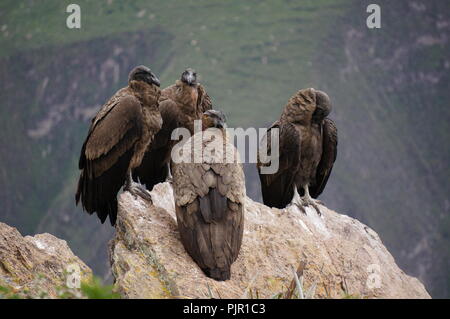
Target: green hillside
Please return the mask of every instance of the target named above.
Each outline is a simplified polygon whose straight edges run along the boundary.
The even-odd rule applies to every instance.
[[[0,137],[1,152],[0,199],[3,204],[0,220],[17,227],[25,234],[46,231],[67,239],[74,251],[100,274],[105,275],[107,267],[106,243],[113,229],[82,213],[74,205],[74,193],[77,176],[77,158],[90,118],[104,101],[125,83],[130,68],[137,64],[147,64],[159,75],[163,87],[173,83],[187,66],[197,69],[216,106],[227,114],[230,126],[263,127],[277,119],[285,102],[298,88],[313,87],[326,90],[334,101],[331,117],[336,120],[339,131],[339,153],[335,169],[322,199],[331,208],[358,218],[377,231],[400,265],[407,273],[419,277],[434,296],[450,296],[450,287],[449,146],[449,50],[448,37],[450,33],[449,4],[443,1],[418,1],[413,5],[406,1],[379,1],[382,11],[382,29],[370,31],[365,25],[367,1],[205,1],[80,1],[82,26],[78,31],[65,27],[65,8],[72,1],[2,1],[0,5],[0,117],[3,133]],[[255,198],[261,198],[254,168],[248,167],[246,171],[248,193]]]

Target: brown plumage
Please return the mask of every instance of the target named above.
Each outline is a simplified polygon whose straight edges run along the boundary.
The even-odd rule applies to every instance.
[[[157,184],[166,180],[169,176],[170,155],[172,148],[176,141],[171,140],[171,135],[174,130],[179,127],[183,127],[189,129],[192,135],[194,128],[194,120],[200,120],[203,112],[207,110],[211,109],[211,101],[203,86],[197,82],[197,76],[195,71],[191,69],[187,69],[182,74],[180,79],[174,84],[162,90],[160,101],[160,110],[163,121],[162,129],[156,135],[154,140],[149,146],[140,166],[134,170],[134,177],[144,184],[149,191]]]
[[[76,196],[76,204],[80,201],[84,210],[91,214],[95,212],[102,223],[109,217],[111,224],[115,224],[117,213],[117,194],[123,185],[135,195],[148,196],[140,187],[132,182],[130,174],[132,170],[140,164],[148,145],[152,141],[155,134],[161,128],[162,120],[158,108],[158,101],[160,96],[159,81],[149,68],[141,65],[132,70],[129,76],[128,86],[121,89],[108,100],[93,119],[81,151],[79,162],[80,176]]]
[[[302,89],[291,97],[284,109],[280,119],[271,126],[267,133],[267,145],[270,153],[271,138],[270,129],[279,128],[279,170],[273,174],[263,174],[258,170],[261,183],[264,204],[272,207],[283,208],[292,202],[305,212],[304,206],[312,205],[320,215],[316,200],[311,199],[317,197],[322,193],[330,175],[337,153],[337,130],[335,124],[327,117],[331,110],[331,103],[329,98],[324,92],[312,89]],[[264,164],[258,159],[258,168],[271,163]]]
[[[197,133],[182,145],[178,144],[174,150],[178,155],[181,148],[182,154],[178,162],[173,164],[173,183],[178,227],[182,243],[189,254],[208,277],[218,280],[229,280],[231,275],[230,270],[231,265],[238,256],[242,242],[244,218],[245,182],[242,166],[238,161],[239,156],[234,146],[228,142],[224,125],[224,115],[220,112],[212,110],[205,112],[202,121],[204,132]],[[203,158],[195,163],[191,150],[197,151],[203,149]]]

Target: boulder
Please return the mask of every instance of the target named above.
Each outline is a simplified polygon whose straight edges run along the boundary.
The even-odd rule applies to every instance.
[[[115,237],[110,244],[110,258],[117,291],[125,298],[274,298],[285,297],[297,291],[294,279],[294,273],[298,274],[305,298],[431,298],[420,281],[404,273],[397,265],[375,231],[355,219],[320,206],[322,217],[310,208],[305,215],[295,205],[285,209],[269,208],[246,197],[244,239],[238,259],[232,266],[231,280],[220,282],[207,278],[183,248],[177,228],[172,189],[169,183],[157,184],[152,192],[153,204],[125,192],[120,195],[118,218]]]
[[[90,279],[92,275],[90,268],[73,253],[64,240],[59,239],[48,233],[22,237],[18,230],[3,223],[0,223],[0,286],[9,293],[18,295],[19,297],[32,298],[55,298],[59,297],[60,291],[67,291],[68,288],[78,288],[81,281]]]

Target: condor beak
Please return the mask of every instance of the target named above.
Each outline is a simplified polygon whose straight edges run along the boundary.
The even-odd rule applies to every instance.
[[[156,76],[156,75],[152,73],[151,76],[151,82],[157,86],[160,87],[160,81]]]
[[[188,76],[186,77],[186,81],[189,85],[193,85],[191,84],[195,83],[195,79],[193,75],[192,74],[188,74]]]
[[[226,123],[220,119],[214,119],[216,129],[217,128],[218,128],[222,129],[227,127]]]

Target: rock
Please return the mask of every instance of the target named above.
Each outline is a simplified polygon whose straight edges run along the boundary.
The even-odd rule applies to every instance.
[[[72,284],[77,284],[78,280],[86,280],[92,276],[92,271],[76,256],[72,252],[65,241],[57,238],[52,235],[47,233],[24,237],[14,228],[0,222],[0,286],[8,289],[22,297],[37,298],[41,297],[50,298],[57,298],[59,289],[73,288]],[[80,277],[73,277],[69,276],[74,272],[79,272]],[[74,280],[71,284],[67,285],[67,280]]]
[[[119,209],[116,235],[110,244],[110,258],[117,289],[124,298],[171,298],[175,297],[202,298],[245,298],[250,297],[269,298],[286,291],[293,279],[294,269],[303,264],[303,287],[306,292],[313,286],[317,286],[313,298],[342,298],[347,297],[370,298],[431,298],[419,280],[405,274],[397,265],[374,231],[357,220],[320,206],[323,217],[318,216],[315,211],[307,208],[307,215],[302,214],[295,206],[282,210],[268,207],[246,198],[244,239],[239,257],[232,267],[231,280],[218,282],[206,277],[184,249],[179,239],[174,208],[172,188],[167,182],[156,186],[152,192],[153,205],[124,192],[119,196]]]

